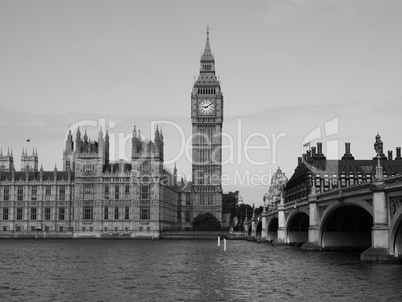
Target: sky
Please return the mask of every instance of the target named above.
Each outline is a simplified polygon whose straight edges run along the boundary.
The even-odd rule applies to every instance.
[[[116,158],[128,158],[131,132],[135,124],[147,138],[152,138],[153,128],[157,122],[163,130],[165,141],[165,166],[171,169],[176,162],[179,174],[187,178],[191,175],[191,162],[184,152],[191,132],[190,107],[192,85],[199,72],[200,56],[205,46],[206,26],[210,26],[210,41],[224,97],[223,191],[239,190],[245,203],[260,205],[264,194],[268,189],[269,177],[279,166],[289,179],[303,150],[302,145],[309,140],[313,146],[320,140],[329,158],[344,155],[344,142],[351,142],[351,153],[358,159],[369,159],[375,155],[373,144],[375,135],[380,132],[386,151],[402,145],[402,38],[402,2],[362,0],[348,1],[126,1],[0,1],[0,149],[12,148],[17,170],[20,170],[20,156],[23,148],[37,148],[40,162],[46,170],[61,169],[65,135],[70,127],[79,124],[88,131],[90,138],[97,139],[97,124],[108,126],[115,143],[111,154]]]

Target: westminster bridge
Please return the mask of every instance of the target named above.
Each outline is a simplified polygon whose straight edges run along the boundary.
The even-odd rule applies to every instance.
[[[309,195],[296,201],[285,202],[282,194],[279,202],[263,212],[258,218],[254,216],[249,220],[245,222],[245,231],[247,239],[259,242],[270,242],[274,245],[300,245],[303,250],[330,250],[359,249],[364,250],[360,257],[362,261],[395,262],[400,262],[398,255],[402,255],[402,174],[386,178],[378,177],[371,182],[365,182],[338,189],[317,193],[314,184]]]

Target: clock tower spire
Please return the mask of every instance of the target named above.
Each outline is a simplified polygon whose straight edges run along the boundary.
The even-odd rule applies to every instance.
[[[200,60],[200,68],[199,75],[194,84],[191,96],[192,140],[192,186],[193,218],[199,214],[208,212],[214,215],[220,221],[222,221],[222,189],[221,185],[222,167],[222,161],[221,157],[222,149],[223,102],[223,95],[221,91],[220,83],[215,73],[215,60],[211,50],[209,36],[209,25],[208,27],[205,48]]]

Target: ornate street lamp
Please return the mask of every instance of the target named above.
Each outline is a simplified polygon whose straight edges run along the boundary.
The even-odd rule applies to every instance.
[[[263,199],[263,212],[266,212],[266,207],[268,207],[267,210],[268,212],[269,208],[268,210],[269,206],[269,196],[268,192],[264,194]]]

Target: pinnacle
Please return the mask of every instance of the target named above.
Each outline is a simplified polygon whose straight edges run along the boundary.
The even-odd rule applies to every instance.
[[[205,47],[203,54],[201,58],[201,62],[206,61],[214,61],[214,58],[210,47],[209,36],[209,27],[207,27],[207,35]]]

